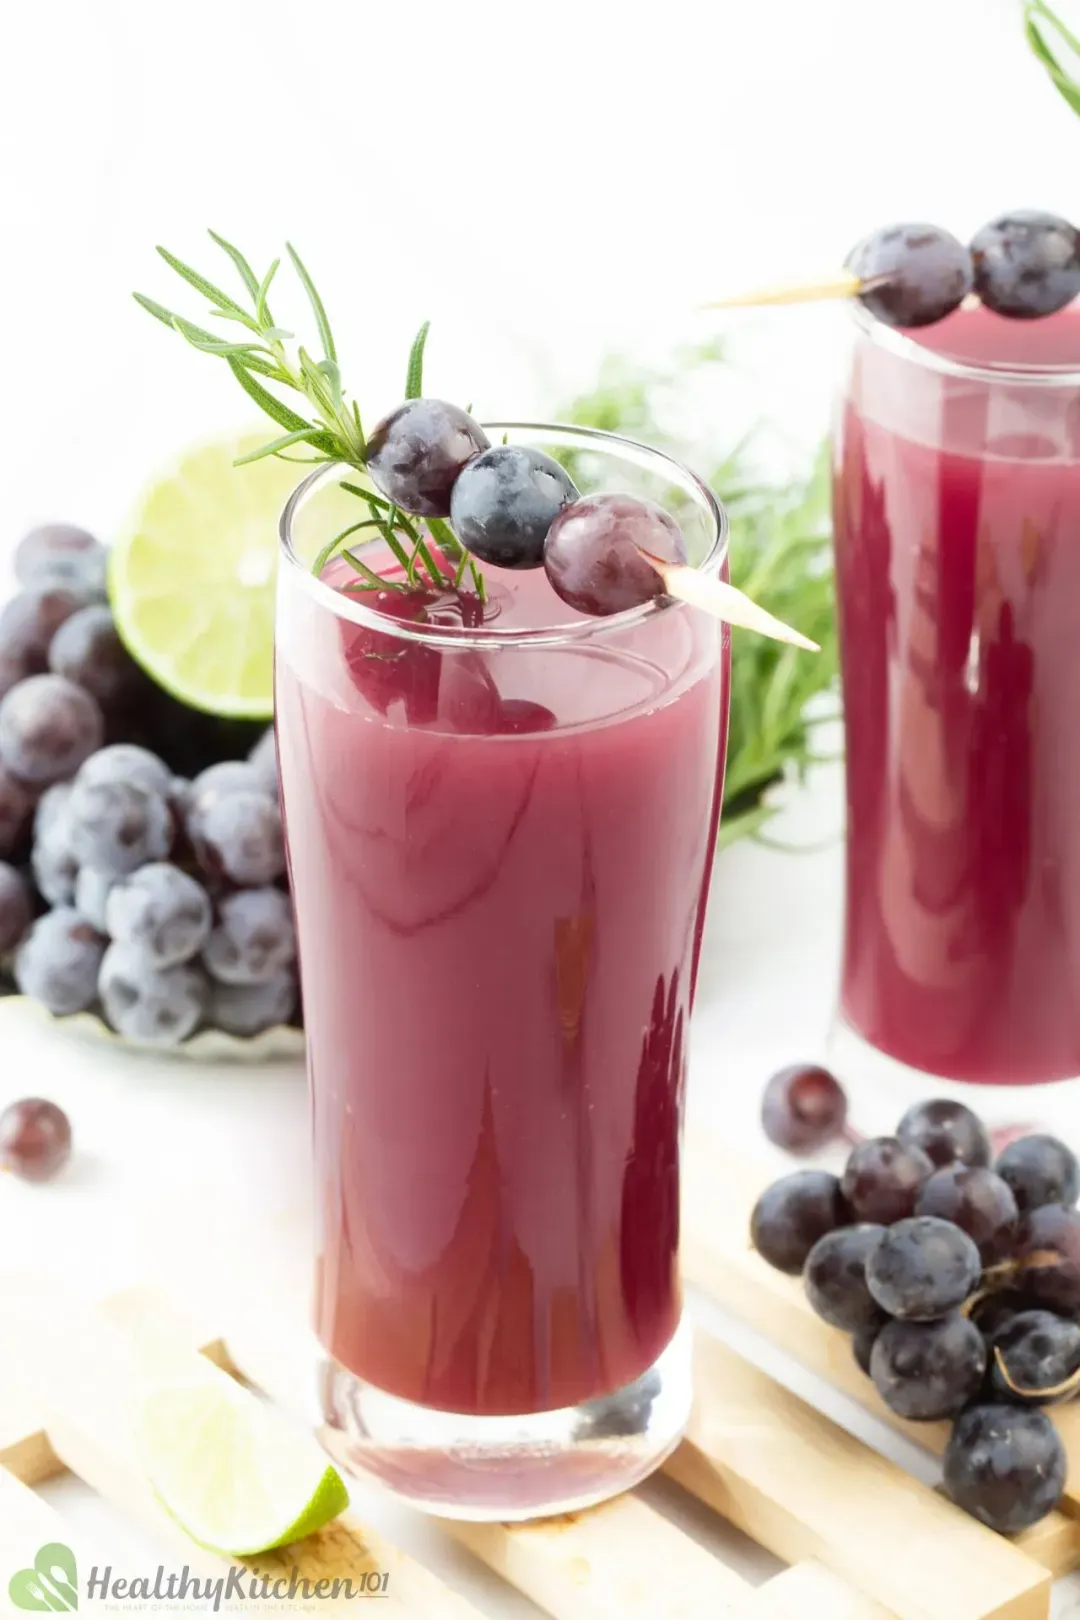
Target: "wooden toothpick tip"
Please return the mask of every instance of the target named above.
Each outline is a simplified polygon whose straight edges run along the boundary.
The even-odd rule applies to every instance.
[[[698,608],[723,622],[753,631],[768,638],[814,652],[820,651],[820,646],[755,603],[737,588],[687,565],[669,563],[639,546],[642,555],[660,576],[669,595]]]
[[[706,303],[700,307],[708,309],[727,309],[842,299],[856,296],[863,288],[862,280],[852,273],[846,271],[819,278],[761,289]]]

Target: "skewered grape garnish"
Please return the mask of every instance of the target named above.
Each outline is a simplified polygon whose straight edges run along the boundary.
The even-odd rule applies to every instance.
[[[731,308],[749,305],[793,303],[820,298],[854,297],[881,323],[906,330],[929,326],[951,316],[970,294],[992,311],[1009,319],[1033,319],[1058,313],[1080,295],[1080,232],[1061,216],[1035,210],[1019,210],[1000,216],[979,230],[968,247],[936,225],[910,223],[891,225],[871,232],[851,251],[842,274],[719,300],[708,307]]]
[[[0,1169],[8,1170],[24,1180],[35,1182],[49,1180],[59,1173],[70,1157],[72,1142],[70,1123],[65,1113],[53,1102],[39,1098],[25,1098],[11,1104],[0,1113]]]
[[[278,455],[299,444],[367,474],[378,494],[352,481],[341,484],[361,501],[368,516],[344,530],[316,560],[320,575],[356,530],[373,531],[394,556],[401,572],[379,575],[367,566],[356,541],[342,553],[367,582],[356,591],[461,593],[467,568],[481,607],[487,590],[476,560],[507,569],[544,568],[555,592],[582,614],[610,616],[672,595],[761,634],[816,650],[816,646],[749,601],[728,583],[687,567],[685,542],[675,522],[653,503],[618,494],[578,498],[575,486],[558,463],[534,448],[505,445],[492,449],[484,430],[465,409],[422,393],[426,322],[410,351],[405,400],[383,417],[365,438],[356,401],[347,399],[326,311],[302,262],[288,244],[288,254],[312,305],[324,357],[316,362],[302,345],[292,356],[268,308],[265,288],[242,254],[232,244],[213,236],[242,279],[251,311],[163,248],[158,252],[185,281],[211,300],[213,315],[244,327],[244,341],[222,345],[202,329],[141,294],[134,295],[142,307],[201,351],[224,356],[235,376],[272,419],[290,429],[255,455]],[[274,394],[268,383],[300,395],[313,416],[306,420]]]
[[[846,266],[860,282],[859,300],[877,317],[893,327],[915,328],[933,324],[955,311],[974,285],[971,253],[952,234],[930,224],[895,225],[870,234],[852,251]]]
[[[1072,1400],[1080,1391],[1080,1212],[1059,1200],[1076,1198],[1076,1159],[1066,1144],[1045,1135],[1020,1138],[1002,1152],[995,1170],[988,1168],[989,1138],[978,1116],[948,1100],[933,1100],[909,1110],[894,1136],[857,1143],[839,1179],[824,1170],[803,1169],[764,1189],[753,1210],[750,1238],[762,1258],[779,1270],[793,1274],[804,1251],[803,1283],[810,1306],[826,1322],[851,1334],[853,1356],[891,1410],[908,1421],[955,1421],[946,1456],[945,1485],[957,1505],[1006,1534],[1036,1522],[1057,1504],[1064,1488],[1063,1451],[1052,1424],[1037,1408]],[[783,1095],[787,1075],[812,1072],[794,1067],[769,1083]]]
[[[971,244],[975,289],[984,305],[1000,315],[1020,319],[1036,318],[1057,313],[1080,295],[1080,233],[1064,219],[1046,212],[1022,210],[996,218],[977,233]]]

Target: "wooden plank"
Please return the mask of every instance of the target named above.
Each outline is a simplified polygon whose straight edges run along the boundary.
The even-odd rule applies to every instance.
[[[883,1607],[855,1591],[825,1567],[811,1560],[790,1567],[760,1586],[736,1613],[732,1620],[895,1620]]]
[[[635,1496],[626,1496],[591,1511],[544,1522],[508,1525],[445,1524],[447,1530],[491,1568],[561,1620],[654,1620],[706,1612],[754,1620],[756,1595],[741,1578]],[[105,1302],[104,1311],[133,1328],[141,1316],[152,1312],[158,1322],[169,1322],[175,1339],[190,1344],[214,1340],[216,1351],[278,1404],[307,1420],[303,1390],[310,1375],[311,1342],[302,1318],[290,1315],[275,1294],[263,1290],[257,1306],[235,1292],[217,1298],[211,1308],[181,1315],[170,1302],[151,1290],[139,1289]],[[852,1591],[837,1577],[821,1570],[798,1581],[827,1582],[834,1603],[842,1595],[845,1605],[836,1620],[890,1620],[884,1609]],[[224,1324],[224,1345],[215,1335]],[[238,1323],[234,1333],[230,1308]]]
[[[714,1339],[702,1334],[697,1339],[695,1365],[696,1398],[687,1439],[666,1466],[679,1483],[789,1564],[813,1558],[903,1620],[1047,1620],[1051,1579],[1041,1565],[934,1493]]]
[[[743,1612],[739,1607],[753,1592],[748,1583],[642,1500],[630,1494],[588,1512],[519,1525],[444,1523],[447,1531],[485,1563],[558,1620],[698,1620],[702,1614],[720,1618]]]
[[[39,1300],[27,1301],[23,1311],[5,1289],[3,1331],[0,1335],[0,1388],[12,1376],[35,1391],[35,1409],[42,1417],[51,1447],[63,1464],[158,1540],[178,1547],[193,1571],[218,1577],[227,1563],[197,1549],[159,1506],[136,1456],[134,1431],[134,1339],[137,1316],[129,1309],[120,1313],[123,1321],[111,1320],[101,1311],[67,1310],[56,1300],[42,1317]],[[386,1538],[348,1513],[320,1533],[278,1551],[235,1562],[273,1581],[296,1574],[307,1581],[358,1579],[373,1571],[386,1572],[390,1611],[427,1620],[479,1620],[478,1611],[419,1562],[400,1551]],[[327,1597],[319,1600],[320,1615],[354,1615],[357,1600]],[[177,1366],[199,1354],[194,1348],[176,1347]]]
[[[848,1336],[828,1326],[811,1310],[800,1279],[786,1276],[769,1267],[752,1249],[749,1238],[750,1211],[770,1173],[732,1153],[712,1133],[698,1129],[688,1133],[684,1185],[682,1262],[685,1278],[857,1402],[887,1426],[939,1456],[948,1440],[948,1424],[914,1424],[898,1417],[884,1405],[871,1382],[854,1361]],[[1070,1477],[1062,1509],[1016,1541],[1056,1576],[1080,1566],[1080,1527],[1072,1519],[1080,1510],[1080,1410],[1066,1407],[1056,1414],[1070,1457]]]
[[[26,1614],[26,1610],[15,1606],[10,1600],[9,1590],[12,1579],[21,1574],[37,1583],[45,1576],[44,1592],[49,1590],[49,1573],[55,1562],[52,1558],[39,1559],[40,1550],[58,1542],[74,1554],[77,1567],[77,1583],[90,1568],[90,1559],[81,1537],[54,1508],[4,1468],[0,1467],[0,1616],[5,1620]],[[76,1583],[76,1598],[80,1588]]]

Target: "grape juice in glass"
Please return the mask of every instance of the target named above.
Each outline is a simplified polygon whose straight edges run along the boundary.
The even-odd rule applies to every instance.
[[[309,478],[285,512],[277,642],[277,706],[283,801],[298,928],[314,1124],[319,1240],[316,1311],[326,1443],[348,1463],[371,1469],[404,1498],[449,1515],[506,1519],[578,1507],[623,1489],[652,1469],[678,1440],[689,1406],[688,1344],[677,1272],[680,1136],[689,1018],[720,800],[727,707],[727,640],[719,624],[693,609],[663,600],[608,619],[586,618],[556,598],[543,571],[486,570],[490,602],[450,591],[423,601],[375,590],[337,559],[315,579],[310,560],[357,513],[334,468]],[[582,430],[498,427],[515,441],[571,456],[579,488],[623,489],[661,501],[681,523],[692,561],[713,572],[724,566],[724,519],[707,488],[660,454]],[[368,545],[363,560],[385,575],[394,559]]]
[[[1016,1091],[1080,1076],[1080,751],[1076,739],[1080,686],[1080,312],[1073,308],[1042,320],[1005,320],[978,306],[912,335],[889,330],[862,313],[835,443],[835,529],[846,725],[848,826],[846,928],[835,1060],[845,1074],[872,1076],[890,1129],[898,1096],[938,1091],[971,1097],[972,1085],[1000,1088],[979,1098],[992,1117],[1030,1119],[1055,1106],[1053,1094]]]

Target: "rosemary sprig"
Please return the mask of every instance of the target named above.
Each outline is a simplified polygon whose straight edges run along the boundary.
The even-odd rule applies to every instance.
[[[231,262],[245,290],[242,302],[162,246],[156,250],[176,274],[208,301],[212,318],[241,327],[246,336],[226,337],[207,330],[143,294],[133,295],[142,308],[201,352],[222,358],[246,393],[284,433],[237,460],[243,466],[269,456],[312,463],[341,462],[363,471],[366,466],[366,439],[357,402],[343,388],[337,349],[325,306],[309,272],[293,245],[286,243],[286,253],[311,306],[322,356],[316,359],[304,345],[285,347],[295,336],[275,323],[268,298],[281,261],[276,258],[261,279],[243,253],[223,236],[211,231],[210,237]],[[369,518],[344,530],[323,548],[313,566],[318,574],[343,546],[347,537],[361,530],[375,529],[405,572],[405,581],[383,580],[363,563],[356,569],[386,589],[408,589],[416,587],[421,567],[437,588],[460,583],[469,568],[478,596],[485,598],[483,576],[446,523],[431,519],[425,526],[446,567],[440,567],[419,526],[368,488],[344,481],[342,486],[366,504]],[[422,394],[423,358],[430,324],[425,321],[412,345],[407,370],[406,399]],[[273,391],[273,385],[300,397],[307,411],[299,411]],[[300,446],[314,453],[300,458],[285,454]],[[358,563],[352,553],[345,553],[351,567]]]
[[[1080,40],[1044,0],[1025,0],[1025,28],[1029,44],[1063,98],[1076,114],[1080,115]],[[1043,24],[1048,24],[1060,42],[1076,59],[1076,66],[1071,72],[1066,69],[1048,40]]]

